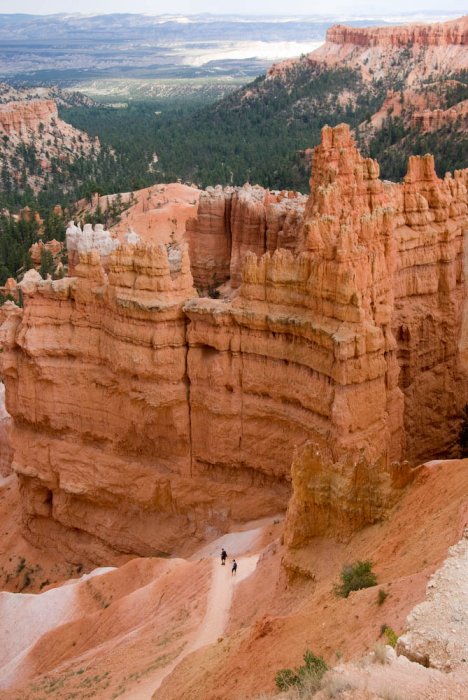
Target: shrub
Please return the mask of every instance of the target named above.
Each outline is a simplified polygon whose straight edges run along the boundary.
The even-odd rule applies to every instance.
[[[347,598],[350,592],[373,586],[377,584],[377,580],[376,576],[372,570],[372,563],[369,559],[363,561],[359,561],[351,565],[344,566],[340,574],[341,584],[335,586],[334,590],[336,594],[341,597]]]
[[[397,643],[398,637],[398,636],[394,630],[390,627],[384,624],[383,629],[383,633],[386,639],[387,644],[392,647],[395,648]]]
[[[294,686],[299,684],[299,677],[297,673],[291,669],[282,669],[276,673],[275,681],[277,688],[281,691],[285,691]]]
[[[377,598],[377,602],[379,606],[383,604],[388,596],[388,592],[383,589],[379,589]]]
[[[275,678],[276,687],[281,691],[285,691],[293,687],[300,689],[312,690],[313,688],[318,689],[322,678],[328,669],[328,666],[322,657],[314,655],[310,650],[306,650],[303,657],[304,661],[304,665],[294,669],[283,669],[277,672]]]

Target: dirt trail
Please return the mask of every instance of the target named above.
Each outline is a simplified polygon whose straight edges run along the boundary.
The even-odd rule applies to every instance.
[[[202,624],[198,629],[194,637],[184,650],[171,664],[160,670],[145,682],[121,696],[125,700],[151,700],[154,692],[159,688],[163,681],[178,665],[186,656],[202,647],[216,642],[223,634],[227,626],[235,586],[252,574],[255,570],[259,557],[259,553],[248,556],[239,556],[236,552],[249,550],[258,543],[262,528],[257,528],[249,531],[229,534],[210,544],[191,558],[192,560],[203,559],[203,555],[208,554],[207,562],[212,568],[212,579],[207,601],[207,611]],[[222,546],[234,553],[238,566],[236,575],[232,575],[230,560],[222,567],[219,554]]]

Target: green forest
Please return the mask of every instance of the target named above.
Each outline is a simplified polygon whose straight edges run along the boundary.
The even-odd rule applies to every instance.
[[[362,84],[357,105],[340,106],[336,98],[346,85],[362,82],[359,75],[348,69],[332,71],[317,68],[311,79],[310,68],[300,66],[287,84],[279,79],[270,80],[267,90],[257,90],[265,81],[265,76],[260,76],[251,85],[254,95],[252,99],[244,98],[246,87],[233,92],[218,103],[201,105],[195,101],[171,100],[130,103],[127,109],[97,108],[75,108],[66,110],[61,116],[78,128],[100,138],[101,142],[116,149],[126,166],[126,178],[130,185],[146,186],[151,179],[166,182],[182,179],[202,187],[217,184],[241,185],[248,181],[276,189],[293,189],[307,191],[310,174],[300,152],[319,143],[321,127],[326,123],[334,125],[344,120],[355,126],[372,112],[380,99]],[[150,175],[141,166],[149,162],[153,152],[158,156],[157,170]],[[107,191],[107,181],[101,181],[100,185]]]
[[[102,194],[137,190],[155,183],[180,180],[203,187],[210,185],[242,185],[248,181],[273,189],[290,189],[307,192],[310,173],[304,150],[318,144],[323,124],[335,125],[344,121],[355,127],[369,120],[382,103],[388,86],[379,81],[364,84],[359,72],[346,68],[331,70],[309,62],[305,57],[283,76],[262,76],[220,100],[194,94],[143,101],[130,101],[124,109],[101,105],[62,107],[59,115],[70,124],[100,139],[102,150],[91,157],[80,157],[64,169],[59,168],[36,197],[26,184],[18,191],[3,173],[0,182],[0,210],[16,211],[26,205],[37,210],[45,221],[42,239],[63,237],[64,221],[57,222],[52,215],[54,206],[58,204],[72,212],[74,202],[95,192]],[[448,128],[425,134],[408,129],[400,118],[389,114],[381,130],[359,145],[364,154],[378,159],[383,179],[399,180],[405,175],[409,154],[434,153],[438,175],[463,166],[468,146],[466,133]],[[16,276],[23,265],[30,242],[36,239],[36,232],[4,213],[0,221],[0,285],[9,276]],[[444,96],[446,108],[465,98],[467,90],[467,74],[460,74]],[[21,173],[21,182],[38,167],[36,155],[32,150],[22,154],[25,172]]]

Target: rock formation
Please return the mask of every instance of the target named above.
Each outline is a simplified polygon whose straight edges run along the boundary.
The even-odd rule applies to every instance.
[[[3,146],[2,155],[4,163],[4,177],[9,177],[19,190],[23,189],[22,173],[25,172],[29,186],[37,193],[46,181],[45,175],[52,173],[52,165],[60,170],[80,156],[90,157],[100,150],[99,139],[91,139],[87,134],[76,129],[59,118],[56,103],[49,99],[20,99],[17,101],[0,104],[0,137]],[[28,147],[28,163],[18,146]],[[29,169],[31,158],[41,168]]]
[[[416,129],[422,132],[436,131],[446,126],[451,125],[454,130],[459,129],[464,131],[468,131],[468,100],[465,100],[446,110],[438,109],[431,110],[427,109],[421,112],[414,113],[411,117],[410,125],[412,129]]]
[[[66,231],[66,240],[68,255],[69,274],[74,276],[76,266],[79,264],[80,254],[94,250],[98,251],[100,257],[105,266],[107,262],[108,256],[120,246],[119,240],[108,231],[104,230],[104,226],[100,224],[93,225],[88,223],[84,225],[83,230],[72,221],[70,221]]]
[[[298,232],[301,226],[306,197],[295,192],[272,192],[261,187],[247,184],[240,188],[209,188],[201,195],[196,218],[187,221],[187,232],[194,283],[197,288],[205,291],[218,286],[229,280],[231,288],[236,289],[241,285],[243,264],[248,253],[252,252],[260,256],[268,251],[273,252],[278,248],[295,249]]]
[[[196,187],[179,183],[157,184],[134,193],[125,193],[121,195],[107,195],[99,197],[96,203],[104,213],[113,207],[118,210],[122,209],[117,223],[111,227],[112,232],[118,236],[121,240],[129,228],[133,228],[144,241],[150,241],[158,244],[179,243],[183,240],[186,229],[187,220],[196,215],[200,192]]]
[[[449,555],[442,568],[433,575],[427,586],[427,599],[414,608],[407,619],[406,632],[398,639],[397,652],[427,667],[435,668],[447,672],[465,668],[468,645],[468,531],[466,529],[463,540],[449,549]]]
[[[369,80],[393,72],[404,72],[407,86],[413,86],[427,80],[428,76],[444,76],[467,68],[468,16],[450,22],[421,25],[407,25],[379,28],[361,28],[339,25],[331,27],[327,32],[325,44],[309,55],[309,59],[315,62],[323,62],[329,65],[345,64],[359,69],[365,79]],[[424,60],[420,61],[420,53],[424,54]],[[273,67],[272,72],[278,71],[278,67]],[[401,62],[403,52],[406,58]]]
[[[3,364],[8,410],[13,418],[14,469],[20,477],[26,534],[35,541],[65,542],[76,559],[84,547],[98,561],[109,548],[142,554],[179,551],[190,534],[192,544],[239,522],[285,509],[290,492],[292,455],[294,497],[289,510],[287,541],[294,546],[316,533],[347,537],[354,530],[379,519],[408,480],[408,466],[393,463],[446,453],[454,443],[458,412],[466,400],[466,384],[458,361],[463,303],[463,234],[467,218],[467,170],[438,180],[430,156],[413,158],[402,186],[380,181],[378,163],[359,155],[347,126],[323,129],[321,145],[315,149],[311,193],[306,204],[298,196],[252,188],[208,191],[200,197],[197,219],[187,224],[192,261],[184,244],[147,245],[132,237],[124,244],[101,229],[69,227],[67,239],[75,277],[46,282],[33,270],[21,282],[25,308],[8,307],[2,330],[4,341]],[[196,298],[190,266],[204,286],[229,274],[235,288],[240,269],[243,282],[231,299]]]
[[[41,124],[44,125],[45,123],[58,118],[58,113],[56,104],[51,100],[33,100],[8,103],[0,105],[0,130],[9,135],[27,136],[30,131],[38,131]]]
[[[234,188],[223,188],[219,186],[215,188],[207,188],[200,196],[196,217],[189,219],[187,223],[187,235],[192,271],[195,287],[202,290],[208,290],[228,281],[230,274],[231,248],[232,244],[231,223],[231,204]]]
[[[442,23],[411,25],[404,25],[396,27],[361,28],[336,25],[328,30],[326,38],[327,42],[331,42],[343,45],[352,45],[366,47],[373,47],[377,46],[397,48],[409,45],[430,46],[466,46],[468,42],[468,18],[464,17],[459,20],[454,20]]]
[[[5,408],[4,402],[5,400],[5,389],[3,383],[0,383],[0,479],[10,474],[11,470],[12,452],[10,440],[11,424],[11,419]]]
[[[467,171],[460,171],[442,181],[435,175],[433,157],[426,156],[421,158],[411,157],[405,183],[397,192],[401,209],[395,235],[398,253],[394,282],[395,305],[392,317],[392,329],[397,340],[400,371],[399,384],[405,395],[404,421],[407,438],[406,456],[415,463],[430,456],[443,455],[456,440],[458,427],[457,419],[466,398],[465,388],[459,354],[459,343],[465,294],[464,273],[464,239],[467,217]]]
[[[63,244],[59,241],[53,239],[44,243],[41,239],[37,243],[33,243],[29,250],[32,262],[37,270],[40,266],[42,261],[42,254],[43,250],[50,252],[55,262],[56,262],[62,252]]]

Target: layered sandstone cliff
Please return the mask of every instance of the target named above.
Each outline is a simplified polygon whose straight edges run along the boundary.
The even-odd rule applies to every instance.
[[[7,391],[7,409],[13,417],[14,468],[21,480],[26,534],[37,542],[66,541],[71,557],[79,558],[84,550],[100,561],[109,548],[142,554],[179,551],[190,535],[192,543],[226,529],[233,520],[246,520],[285,509],[290,494],[291,460],[294,496],[289,509],[287,541],[295,547],[317,533],[346,537],[357,528],[381,518],[409,477],[408,467],[395,464],[406,457],[413,461],[446,453],[454,443],[458,413],[467,396],[458,354],[463,306],[463,236],[467,221],[467,170],[438,180],[430,157],[411,159],[404,184],[382,183],[377,162],[359,155],[347,126],[323,129],[321,145],[315,149],[310,196],[304,209],[301,198],[249,187],[238,190],[211,190],[200,196],[197,218],[187,226],[192,260],[184,246],[142,244],[133,233],[124,245],[106,231],[70,229],[69,243],[76,265],[73,278],[42,282],[36,272],[27,273],[22,284],[24,310],[10,305],[2,331],[4,340],[3,369]],[[242,283],[230,301],[196,297],[190,266],[208,287],[216,274],[235,280],[242,269]]]
[[[248,253],[252,252],[260,256],[268,251],[272,252],[278,248],[294,249],[301,224],[306,197],[294,192],[273,192],[260,187],[247,184],[240,188],[209,188],[201,194],[196,218],[187,221],[187,232],[192,270],[196,287],[201,290],[214,288],[229,280],[231,288],[236,289],[241,285],[243,264]]]
[[[351,44],[364,47],[383,46],[395,48],[415,44],[422,46],[446,46],[457,45],[464,46],[468,45],[468,16],[457,20],[453,20],[443,23],[407,25],[388,27],[366,28],[350,27],[342,25],[336,25],[327,30],[326,41],[342,45]]]
[[[28,134],[28,130],[38,131],[40,125],[58,118],[57,106],[53,100],[33,100],[28,101],[12,102],[0,105],[0,130],[5,132],[7,135],[16,134],[23,136]]]
[[[323,63],[329,66],[344,65],[358,69],[366,80],[374,80],[394,76],[404,80],[406,87],[422,84],[431,77],[445,76],[464,70],[468,67],[467,47],[468,43],[468,15],[457,20],[444,23],[423,25],[413,25],[379,28],[360,28],[337,25],[328,30],[325,44],[310,54],[307,59],[314,62]],[[281,72],[281,63],[271,71]]]
[[[392,328],[398,344],[398,360],[400,368],[399,384],[405,395],[405,428],[408,439],[406,455],[413,463],[435,455],[444,455],[457,440],[458,424],[457,420],[466,399],[466,388],[463,370],[460,364],[459,345],[466,293],[464,274],[464,241],[467,225],[467,171],[459,171],[441,181],[435,174],[433,157],[426,156],[422,158],[411,157],[405,183],[395,191],[399,214],[395,235],[398,253],[394,281],[395,304],[392,316]]]
[[[46,177],[55,170],[61,171],[81,156],[91,157],[101,149],[98,138],[93,139],[83,132],[73,127],[58,117],[57,104],[51,99],[21,99],[17,101],[0,104],[0,137],[2,144],[2,152],[4,179],[7,178],[13,182],[19,191],[24,188],[24,179],[35,192],[39,191],[46,181]],[[24,152],[27,146],[27,158]]]

